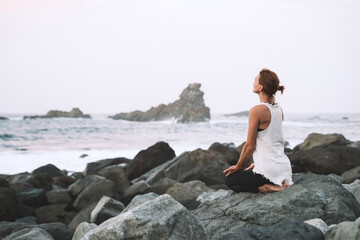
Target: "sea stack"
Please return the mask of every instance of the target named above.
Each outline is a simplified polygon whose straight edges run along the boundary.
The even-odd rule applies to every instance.
[[[145,112],[139,111],[135,111],[127,113],[120,113],[109,117],[116,120],[120,119],[124,120],[133,121],[145,122],[150,121],[158,121],[170,119],[175,118],[178,123],[198,122],[202,122],[206,121],[210,119],[210,108],[205,106],[203,97],[204,93],[200,90],[201,84],[199,83],[188,84],[188,87],[184,89],[180,95],[180,99],[174,102],[167,105],[161,103],[158,107],[153,107]]]
[[[53,110],[49,111],[46,115],[42,116],[34,115],[36,116],[24,116],[23,119],[27,119],[46,118],[57,118],[61,117],[66,118],[90,118],[92,117],[88,114],[83,114],[81,110],[78,108],[73,108],[70,112],[66,112],[57,110]]]

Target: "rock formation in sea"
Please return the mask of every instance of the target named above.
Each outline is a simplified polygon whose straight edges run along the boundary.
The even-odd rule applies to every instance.
[[[0,115],[0,120],[7,120],[9,119],[5,117],[1,117]]]
[[[179,123],[200,122],[207,121],[210,117],[210,109],[205,106],[203,97],[204,93],[200,90],[201,84],[197,83],[193,83],[188,86],[180,95],[180,99],[174,102],[167,105],[161,103],[158,107],[153,107],[145,112],[139,111],[135,111],[127,113],[120,113],[109,117],[116,120],[120,119],[131,121],[137,121],[141,122],[166,120],[175,118]]]
[[[23,119],[27,119],[46,118],[61,118],[59,117],[66,118],[90,118],[92,117],[88,114],[83,114],[81,110],[78,108],[74,108],[69,112],[61,111],[57,110],[53,110],[49,111],[46,115],[40,115],[42,116],[37,115],[29,116],[24,116]]]

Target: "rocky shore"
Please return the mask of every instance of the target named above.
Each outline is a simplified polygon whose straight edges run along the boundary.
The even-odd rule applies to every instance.
[[[139,111],[135,111],[127,113],[121,113],[108,117],[117,120],[121,119],[123,120],[144,122],[151,121],[158,121],[171,119],[175,118],[178,123],[199,122],[203,122],[210,119],[210,109],[205,106],[203,97],[204,93],[200,90],[201,84],[197,83],[194,83],[187,86],[180,95],[180,99],[174,102],[167,105],[161,103],[158,107],[153,107],[145,112]]]
[[[214,143],[207,149],[197,149],[176,156],[172,148],[165,142],[159,142],[139,152],[133,159],[119,158],[101,160],[87,164],[83,172],[68,172],[50,164],[28,172],[11,175],[0,175],[0,239],[12,240],[29,239],[53,240],[138,239],[205,239],[325,239],[357,239],[360,235],[360,155],[359,142],[350,142],[339,134],[330,134],[326,135],[313,133],[308,136],[302,144],[286,151],[292,163],[294,184],[281,192],[264,194],[246,193],[236,193],[226,188],[223,170],[236,162],[240,155],[242,147],[231,144]]]
[[[23,119],[28,119],[47,118],[86,118],[90,118],[92,117],[88,114],[83,114],[83,112],[78,108],[74,108],[69,112],[61,111],[57,110],[53,110],[49,111],[46,115],[39,116],[39,115],[28,116],[24,116]]]

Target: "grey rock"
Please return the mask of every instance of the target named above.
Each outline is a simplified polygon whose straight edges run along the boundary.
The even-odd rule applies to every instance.
[[[138,195],[133,198],[131,202],[127,205],[125,209],[123,209],[122,213],[123,213],[132,209],[148,201],[153,200],[158,197],[159,197],[159,195],[153,192],[149,192],[149,193]]]
[[[356,141],[354,142],[353,142],[347,145],[348,147],[359,148],[360,148],[360,141]]]
[[[298,151],[288,156],[292,164],[297,165],[303,166],[306,170],[314,173],[323,174],[329,174],[334,173],[338,175],[342,175],[346,171],[360,165],[360,149],[343,146],[335,145],[325,145],[312,148],[310,150]]]
[[[8,187],[0,187],[0,221],[13,221],[16,219],[19,206],[18,201],[18,197],[15,191],[12,189]]]
[[[40,173],[45,173],[49,175],[54,178],[55,177],[65,176],[65,174],[58,168],[54,165],[52,164],[48,164],[44,166],[42,166],[40,167],[34,170],[33,170],[32,174],[35,175],[42,174]]]
[[[68,225],[69,229],[74,232],[77,228],[82,222],[90,222],[90,217],[91,213],[96,206],[97,204],[97,202],[95,202],[80,210],[77,215],[76,215]]]
[[[349,143],[349,139],[348,141],[342,134],[338,134],[334,133],[335,134],[330,134],[310,133],[312,134],[308,135],[304,142],[295,147],[296,149],[304,151],[305,150],[309,150],[315,147],[317,147],[327,145],[345,145]]]
[[[28,183],[24,182],[16,182],[18,183],[13,183],[10,185],[12,189],[13,189],[18,193],[20,193],[34,188],[33,186]]]
[[[342,177],[336,174],[328,174],[327,176],[331,178],[337,182],[341,184],[342,184],[345,179]]]
[[[206,202],[210,202],[215,200],[216,199],[229,197],[233,192],[230,190],[226,190],[220,189],[220,190],[213,192],[204,192],[197,197],[196,200],[202,203]]]
[[[346,184],[351,183],[357,179],[360,179],[360,166],[356,166],[356,167],[344,172],[344,173],[340,176],[344,178],[343,184],[344,183]]]
[[[325,236],[325,240],[345,240],[343,239],[350,240],[359,240],[360,238],[360,219],[359,217],[356,221],[350,222],[348,221],[339,223],[337,226],[331,228],[326,232]]]
[[[168,178],[162,178],[160,179],[151,185],[151,188],[152,192],[156,193],[160,195],[165,194],[167,190],[175,184],[179,182],[178,181]]]
[[[57,118],[61,117],[66,118],[90,118],[92,117],[88,114],[83,114],[81,110],[78,108],[74,108],[69,112],[61,111],[57,110],[53,110],[49,111],[46,115],[39,116],[39,115],[28,116],[24,116],[23,119],[27,119],[46,118]]]
[[[67,205],[65,204],[54,204],[52,205],[48,205],[40,207],[35,209],[35,215],[38,223],[42,223],[61,222],[67,224],[69,223],[76,214],[76,212],[71,212],[65,211],[65,209]]]
[[[17,214],[17,218],[20,218],[28,216],[33,216],[35,215],[34,210],[32,207],[27,206],[20,204],[18,210]]]
[[[222,143],[215,142],[210,146],[208,150],[211,150],[220,153],[230,165],[236,165],[237,161],[238,162],[240,155],[236,147],[233,143],[226,143],[220,144]]]
[[[273,225],[267,226],[251,226],[244,228],[240,228],[234,233],[226,235],[219,239],[226,240],[236,240],[240,239],[253,240],[266,240],[303,240],[305,239],[310,240],[323,240],[324,236],[320,230],[310,225],[301,222],[295,219],[290,219],[286,220],[283,220]],[[213,237],[212,239],[217,239]]]
[[[349,184],[343,184],[343,187],[347,189],[350,193],[352,193],[359,203],[360,203],[360,180],[358,179],[359,180],[355,180],[353,183]]]
[[[84,171],[84,175],[86,176],[95,174],[99,174],[97,173],[104,168],[109,166],[118,165],[124,163],[128,163],[132,160],[126,158],[120,157],[119,158],[115,158],[100,160],[95,162],[87,163],[87,165]]]
[[[0,187],[9,188],[10,186],[9,182],[5,179],[1,178],[0,179]]]
[[[32,227],[36,227],[41,228],[48,232],[52,237],[55,240],[71,240],[72,238],[73,233],[64,223],[58,222],[53,222],[51,223],[47,223],[36,225],[30,226]]]
[[[0,116],[0,120],[10,120],[8,118]]]
[[[180,204],[169,196],[165,194],[153,200],[145,202],[137,207],[105,222],[100,225],[96,228],[87,232],[81,240],[93,240],[97,239],[108,240],[112,239],[116,240],[125,239],[142,239],[146,240],[171,239],[207,239],[203,227],[195,217],[190,213]]]
[[[71,191],[72,195],[76,196],[80,194],[84,189],[87,186],[97,181],[102,181],[106,178],[100,176],[94,175],[87,175],[87,176],[80,178],[68,187],[69,190]]]
[[[98,175],[102,176],[114,182],[116,186],[116,189],[118,193],[121,193],[130,186],[130,182],[127,177],[125,172],[124,168],[118,165],[111,165],[113,166],[109,166],[105,167],[98,172]]]
[[[175,154],[174,150],[170,147],[168,143],[164,142],[158,142],[145,150],[140,151],[128,165],[126,172],[127,175],[130,180],[134,179],[138,177],[159,165],[174,158]]]
[[[210,117],[210,109],[205,106],[203,97],[204,93],[200,90],[201,84],[195,83],[189,85],[180,95],[180,99],[174,102],[167,105],[163,104],[152,108],[145,112],[140,111],[136,111],[128,113],[120,113],[109,117],[115,119],[121,119],[131,121],[138,121],[142,122],[151,121],[156,121],[176,118],[175,119],[180,123],[199,122],[207,121]]]
[[[26,228],[14,233],[13,233],[8,236],[3,239],[5,240],[54,240],[49,233],[47,233],[44,229],[38,228]]]
[[[33,188],[31,189],[29,189],[20,193],[19,194],[19,200],[21,204],[34,208],[36,208],[45,205],[46,201],[45,192],[43,189],[39,189]]]
[[[70,190],[64,189],[60,189],[56,190],[53,190],[46,192],[45,197],[46,195],[47,202],[50,204],[54,204],[63,203],[68,204],[72,203],[71,193]]]
[[[96,206],[91,213],[90,218],[90,222],[94,223],[98,225],[107,220],[120,214],[125,207],[124,204],[111,198],[104,196],[99,200],[99,201]]]
[[[121,200],[125,205],[128,205],[135,196],[139,194],[143,194],[151,192],[151,190],[150,185],[149,185],[144,181],[140,181],[138,182],[137,182],[133,185],[124,191]]]
[[[22,223],[30,225],[34,225],[37,224],[36,219],[34,216],[27,216],[25,217],[16,219],[16,222]]]
[[[116,197],[115,183],[112,181],[102,177],[100,177],[100,178],[92,182],[87,186],[85,188],[77,197],[72,206],[76,209],[80,209],[89,205],[94,202],[98,201],[104,196],[112,197]]]
[[[321,219],[317,218],[313,218],[315,219],[311,219],[303,222],[310,225],[311,225],[317,228],[324,234],[326,233],[326,232],[329,228],[327,224]]]
[[[312,174],[293,174],[294,184],[279,192],[266,194],[242,193],[233,193],[229,197],[216,199],[202,203],[197,209],[192,212],[201,222],[206,229],[208,236],[214,236],[217,234],[222,237],[231,234],[240,228],[254,225],[259,226],[271,226],[285,219],[286,220],[294,218],[301,222],[315,218],[320,218],[324,220],[326,224],[336,224],[343,221],[352,221],[360,216],[360,205],[352,195],[338,183],[327,176]]]
[[[188,182],[184,183],[179,183],[175,184],[170,188],[168,189],[166,193],[168,194],[176,200],[181,201],[189,199],[194,200],[201,194],[205,192],[209,192],[214,190],[209,188],[202,182],[198,180]]]
[[[83,222],[76,228],[76,232],[75,230],[72,240],[80,240],[84,235],[84,234],[97,227],[97,225],[93,223]]]

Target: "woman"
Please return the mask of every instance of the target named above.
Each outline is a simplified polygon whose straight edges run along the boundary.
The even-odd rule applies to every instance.
[[[275,103],[275,93],[280,90],[282,94],[285,86],[279,86],[279,79],[275,73],[267,69],[263,69],[256,77],[253,86],[253,92],[259,95],[260,103],[249,110],[249,124],[247,140],[242,150],[241,155],[236,165],[230,167],[223,172],[226,173],[226,183],[229,188],[236,192],[260,192],[265,193],[279,191],[292,184],[292,173],[290,161],[284,153],[283,136],[282,130],[283,112],[279,105]],[[244,170],[241,170],[252,154],[254,163]]]

